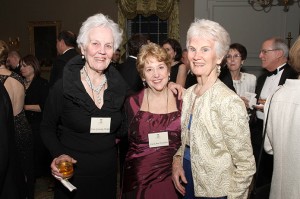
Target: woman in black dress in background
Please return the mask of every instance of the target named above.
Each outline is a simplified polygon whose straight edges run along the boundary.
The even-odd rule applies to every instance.
[[[170,81],[179,84],[183,87],[185,87],[185,84],[187,76],[188,69],[186,65],[185,64],[181,62],[182,53],[182,49],[180,44],[177,40],[169,38],[163,42],[161,46],[165,49],[172,59],[171,68]]]
[[[0,82],[4,85],[9,95],[12,104],[13,114],[14,118],[13,119],[15,132],[14,136],[17,150],[18,160],[22,168],[23,174],[23,178],[27,177],[26,178],[26,194],[27,198],[32,199],[34,198],[34,179],[33,156],[33,141],[31,129],[26,118],[25,113],[23,108],[24,104],[25,92],[25,88],[23,80],[19,75],[11,71],[6,68],[6,62],[8,54],[8,48],[5,42],[0,40]],[[0,162],[1,165],[5,163]]]
[[[38,59],[33,55],[27,55],[20,60],[21,67],[20,71],[24,79],[26,89],[26,93],[24,107],[26,116],[31,127],[32,128],[34,144],[34,165],[35,177],[50,175],[50,170],[49,165],[50,161],[50,157],[49,153],[43,143],[40,136],[40,124],[42,119],[42,115],[44,104],[48,94],[49,88],[47,80],[40,77],[40,67]]]

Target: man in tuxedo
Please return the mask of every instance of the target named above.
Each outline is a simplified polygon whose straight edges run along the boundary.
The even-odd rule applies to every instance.
[[[69,60],[79,54],[76,50],[76,41],[77,37],[73,32],[64,30],[58,34],[56,45],[58,56],[54,62],[51,70],[50,75],[49,85],[50,87],[54,85],[54,84],[58,79],[62,78],[63,74],[64,67]]]
[[[265,100],[275,92],[277,87],[284,84],[287,79],[296,79],[298,75],[290,66],[287,62],[288,60],[288,53],[289,49],[282,38],[273,37],[264,41],[261,48],[259,56],[261,60],[263,68],[267,71],[261,75],[257,80],[256,91],[258,101],[256,107],[256,119],[251,125],[251,139],[253,147],[254,155],[257,163],[259,156],[261,147],[263,147],[262,143],[263,127],[263,121],[265,117],[264,108]],[[273,156],[267,154],[263,151],[259,170],[257,171],[259,175],[257,180],[257,187],[271,182],[273,167]]]
[[[137,92],[143,89],[143,84],[140,76],[136,68],[136,64],[137,56],[139,52],[139,48],[143,45],[148,43],[148,39],[145,35],[139,34],[135,34],[129,39],[127,43],[129,56],[124,63],[120,64],[119,69],[119,71],[133,92]]]
[[[13,51],[15,50],[11,51],[10,51],[7,58],[6,64],[10,70],[20,75],[20,66],[19,61],[20,63],[21,56],[18,51]]]

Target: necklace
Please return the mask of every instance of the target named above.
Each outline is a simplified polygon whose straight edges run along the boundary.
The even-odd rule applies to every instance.
[[[94,100],[94,96],[93,92],[95,92],[97,95],[97,100],[98,104],[100,104],[102,100],[102,97],[100,96],[100,92],[106,83],[107,81],[106,75],[104,73],[104,77],[102,81],[99,85],[100,86],[95,87],[92,83],[86,70],[85,66],[84,65],[83,69],[85,73],[85,79],[88,85],[91,89],[92,90],[93,98]]]
[[[26,80],[24,77],[24,83],[26,88],[28,88],[32,81],[33,80]]]

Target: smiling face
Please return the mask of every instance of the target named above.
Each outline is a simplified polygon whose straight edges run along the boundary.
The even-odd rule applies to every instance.
[[[150,58],[147,58],[147,62],[145,64],[143,71],[144,76],[143,81],[146,81],[150,89],[157,91],[161,91],[167,86],[168,80],[170,73],[167,66],[164,62],[159,62],[156,58],[152,57],[148,57]]]
[[[104,27],[97,27],[92,29],[91,29],[88,36],[88,40],[87,45],[82,48],[81,49],[82,54],[84,55],[88,66],[92,69],[98,72],[105,70],[108,66],[111,61],[114,51],[113,47],[114,43],[114,41],[111,29]]]
[[[175,59],[176,53],[175,51],[169,43],[165,43],[163,46],[163,47],[173,60]]]
[[[215,43],[214,41],[201,38],[197,37],[192,37],[189,42],[188,49],[188,57],[190,64],[191,69],[193,73],[197,76],[203,76],[207,77],[213,75],[217,75],[217,64],[221,63],[222,58],[218,58],[216,54]]]
[[[242,60],[241,55],[238,50],[234,49],[230,49],[228,53],[227,52],[226,61],[227,65],[229,70],[232,71],[240,71],[242,65],[244,61]]]

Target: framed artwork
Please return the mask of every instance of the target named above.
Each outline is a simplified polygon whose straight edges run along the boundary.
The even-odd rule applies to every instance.
[[[34,55],[39,59],[41,67],[47,67],[52,66],[53,60],[57,57],[56,42],[57,36],[58,34],[61,30],[61,21],[31,21],[33,22],[29,22],[29,35],[30,53]]]

